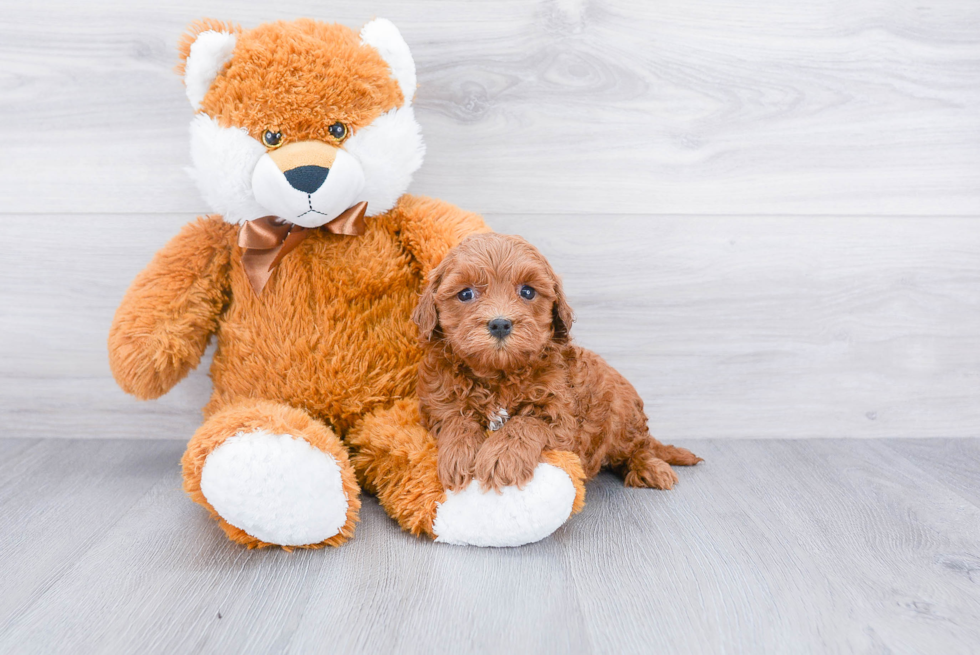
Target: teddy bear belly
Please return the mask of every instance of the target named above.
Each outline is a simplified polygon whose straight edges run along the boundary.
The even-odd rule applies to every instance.
[[[374,297],[342,297],[329,301],[321,297],[305,302],[295,302],[288,311],[256,311],[255,304],[232,304],[217,334],[218,346],[211,369],[214,393],[204,412],[209,415],[227,405],[246,399],[275,400],[304,409],[343,433],[364,413],[393,399],[413,395],[418,363],[421,357],[416,328],[409,318],[418,296],[413,284],[395,285]],[[358,305],[357,311],[351,311],[352,302]]]

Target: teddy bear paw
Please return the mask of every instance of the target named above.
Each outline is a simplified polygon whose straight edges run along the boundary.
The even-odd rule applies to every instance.
[[[467,545],[489,547],[512,547],[536,542],[550,535],[569,519],[576,497],[576,489],[569,475],[562,469],[547,463],[539,463],[531,480],[521,489],[515,486],[503,487],[499,493],[493,491],[483,492],[475,479],[463,491],[446,493],[446,500],[439,504],[433,526],[435,541],[457,545]]]
[[[346,523],[349,500],[343,488],[340,466],[334,457],[314,447],[304,439],[285,434],[274,434],[261,430],[230,437],[208,455],[201,473],[200,490],[214,510],[228,523],[265,542],[285,546],[300,546],[319,543],[337,534]]]

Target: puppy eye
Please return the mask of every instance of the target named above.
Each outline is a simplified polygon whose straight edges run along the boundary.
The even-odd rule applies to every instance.
[[[520,294],[522,298],[529,300],[533,299],[536,295],[536,291],[531,287],[527,285],[523,285],[520,289]]]
[[[263,143],[269,148],[274,149],[282,145],[282,135],[280,131],[275,132],[268,130],[263,133],[262,139]]]
[[[337,122],[328,127],[328,131],[333,138],[339,141],[343,140],[347,136],[348,132],[347,126],[340,122]]]
[[[475,297],[475,293],[473,289],[469,288],[466,288],[457,293],[457,298],[462,302],[467,302],[472,301]]]

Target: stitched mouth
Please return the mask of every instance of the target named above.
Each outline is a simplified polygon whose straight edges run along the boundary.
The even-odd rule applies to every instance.
[[[328,215],[315,209],[312,206],[312,194],[307,194],[307,197],[309,209],[306,211],[298,215],[296,218],[300,218],[310,213],[313,213],[325,216]]]

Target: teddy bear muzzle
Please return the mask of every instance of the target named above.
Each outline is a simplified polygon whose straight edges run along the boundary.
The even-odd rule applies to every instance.
[[[291,143],[267,153],[258,160],[252,175],[252,190],[256,200],[269,214],[303,227],[312,228],[320,226],[335,218],[357,202],[364,188],[365,178],[360,162],[352,155],[344,150],[319,141],[304,141]]]

